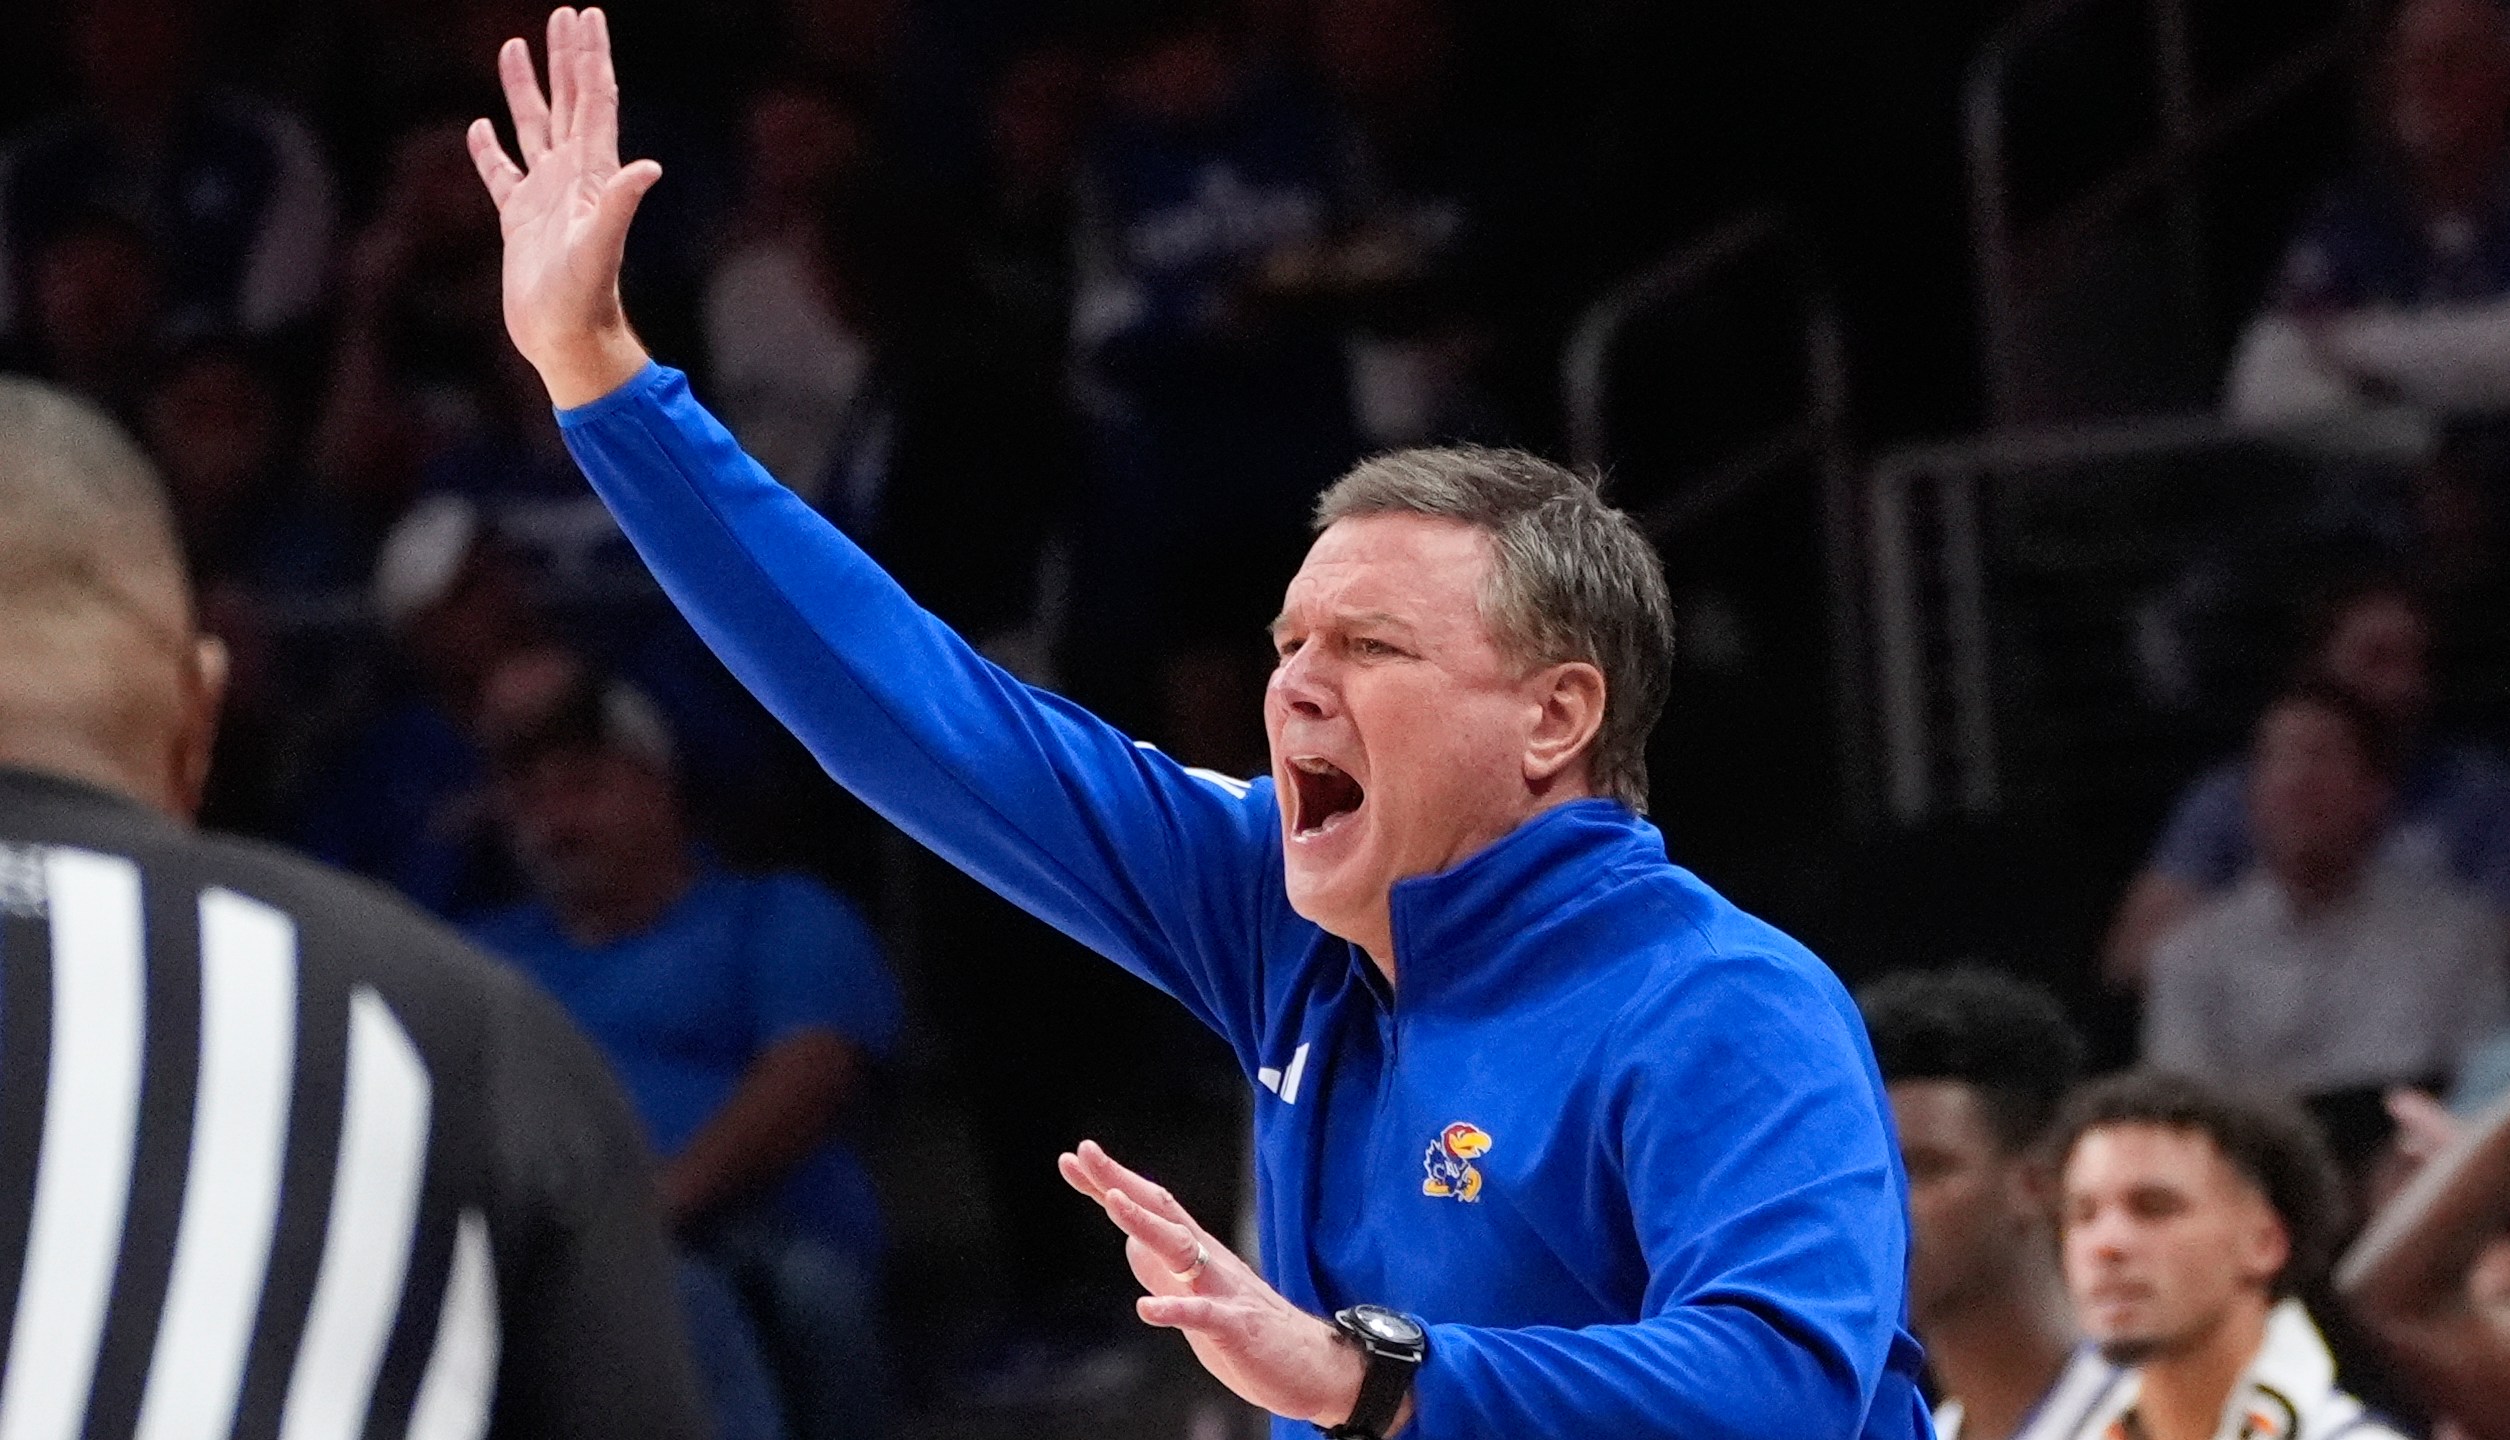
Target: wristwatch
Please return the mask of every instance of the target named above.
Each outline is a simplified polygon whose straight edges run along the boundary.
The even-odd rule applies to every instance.
[[[1331,1440],[1382,1440],[1394,1423],[1413,1384],[1415,1374],[1428,1355],[1427,1329],[1416,1318],[1383,1306],[1362,1303],[1342,1310],[1331,1318],[1344,1338],[1361,1350],[1367,1361],[1362,1384],[1350,1416],[1341,1424],[1323,1432]]]

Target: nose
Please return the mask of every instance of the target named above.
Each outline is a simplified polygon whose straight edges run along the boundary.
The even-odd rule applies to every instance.
[[[2103,1259],[2113,1259],[2124,1254],[2131,1229],[2118,1206],[2102,1206],[2089,1215],[2076,1220],[2069,1226],[2073,1242],[2091,1254]]]
[[[1280,662],[1269,679],[1268,692],[1287,714],[1308,719],[1321,719],[1333,713],[1335,700],[1329,663],[1316,645],[1304,645]]]

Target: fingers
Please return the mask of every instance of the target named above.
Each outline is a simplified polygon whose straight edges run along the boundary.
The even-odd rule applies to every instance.
[[[485,117],[473,121],[466,135],[469,153],[493,203],[502,213],[508,197],[524,178],[523,172],[506,153],[496,137],[493,126]]]
[[[1058,1168],[1070,1184],[1099,1203],[1120,1230],[1149,1249],[1170,1273],[1199,1272],[1198,1261],[1208,1255],[1199,1232],[1188,1222],[1152,1211],[1120,1184],[1110,1183],[1093,1167],[1091,1158],[1147,1186],[1089,1142],[1084,1142],[1081,1154],[1067,1153],[1058,1159]]]
[[[623,259],[626,237],[642,198],[662,176],[661,165],[651,160],[640,160],[614,173],[605,184],[598,201],[590,239],[609,260],[614,271]]]
[[[1242,1305],[1236,1302],[1195,1295],[1145,1295],[1136,1301],[1137,1316],[1150,1325],[1209,1334],[1239,1328]]]
[[[519,38],[507,40],[498,53],[498,74],[516,132],[521,161],[526,165],[535,164],[551,147],[549,108],[536,77],[527,43]]]
[[[1120,1190],[1151,1212],[1201,1234],[1201,1228],[1168,1190],[1118,1162],[1094,1141],[1084,1140],[1072,1155],[1091,1184],[1087,1187],[1094,1198],[1102,1198],[1105,1191]]]
[[[1211,1256],[1204,1243],[1191,1228],[1150,1212],[1122,1191],[1112,1191],[1104,1203],[1105,1210],[1121,1230],[1150,1249],[1173,1275],[1197,1279],[1206,1269]]]
[[[578,84],[578,114],[574,132],[590,146],[597,164],[617,165],[619,94],[606,17],[600,8],[588,8],[580,14],[578,51],[582,61]]]
[[[551,144],[563,144],[573,137],[579,74],[577,50],[579,18],[573,8],[560,6],[551,12],[548,22],[546,44],[549,86],[548,106]]]

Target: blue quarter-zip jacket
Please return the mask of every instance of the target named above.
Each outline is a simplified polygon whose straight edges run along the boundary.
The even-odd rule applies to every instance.
[[[1614,802],[1588,799],[1549,810],[1450,871],[1400,882],[1391,899],[1398,993],[1362,953],[1295,914],[1286,901],[1274,789],[1189,770],[985,661],[739,450],[673,371],[653,365],[615,394],[559,416],[574,454],[666,588],[724,660],[846,786],[929,847],[1175,998],[1226,1039],[1255,1085],[1259,1220],[1267,1276],[1290,1301],[1319,1315],[1363,1300],[1400,1307],[1430,1322],[1431,1357],[1416,1379],[1416,1440],[1613,1437],[1617,1440],[1908,1440],[1930,1434],[1904,1318],[1906,1201],[1881,1085],[1848,996],[1815,957],[1669,862],[1659,832]],[[1307,1426],[1277,1420],[1276,1436],[1314,1435]]]

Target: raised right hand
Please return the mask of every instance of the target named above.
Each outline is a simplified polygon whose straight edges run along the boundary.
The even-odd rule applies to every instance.
[[[639,201],[662,174],[650,159],[621,166],[618,156],[618,90],[604,12],[559,8],[551,13],[547,31],[548,91],[544,97],[525,40],[509,39],[499,52],[499,71],[523,163],[505,154],[488,119],[474,120],[467,137],[470,154],[498,210],[503,238],[503,313],[511,339],[542,377],[555,404],[566,408],[596,400],[632,378],[647,360],[620,307],[618,282],[627,232]]]

